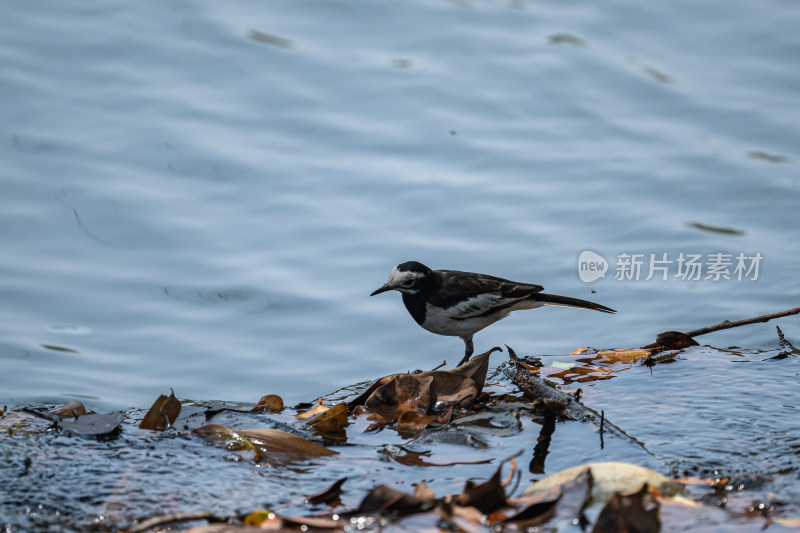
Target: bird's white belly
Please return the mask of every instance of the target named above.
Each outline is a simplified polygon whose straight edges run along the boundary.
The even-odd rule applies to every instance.
[[[469,337],[478,331],[504,318],[513,311],[520,309],[530,309],[542,306],[542,304],[527,302],[521,303],[521,306],[515,306],[503,309],[488,316],[473,317],[460,319],[454,318],[452,313],[448,310],[426,304],[426,313],[425,320],[422,326],[426,330],[440,335],[449,336]]]

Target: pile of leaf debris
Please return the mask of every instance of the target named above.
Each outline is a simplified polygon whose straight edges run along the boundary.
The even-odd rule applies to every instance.
[[[157,531],[164,527],[192,527],[196,533],[261,530],[286,531],[375,529],[472,531],[565,530],[579,527],[584,531],[621,532],[626,531],[659,532],[666,515],[672,524],[685,524],[722,511],[694,503],[680,495],[680,485],[650,470],[622,463],[600,463],[578,467],[548,477],[513,499],[509,488],[515,476],[516,460],[512,457],[503,462],[491,478],[479,484],[468,480],[460,494],[436,494],[421,481],[410,494],[378,483],[354,509],[342,509],[338,498],[347,479],[341,479],[328,489],[305,500],[316,507],[311,516],[289,516],[266,509],[219,517],[207,512],[166,514],[155,511],[153,517],[131,519],[130,532]],[[367,432],[386,427],[415,432],[442,427],[485,408],[491,399],[483,392],[491,355],[497,347],[454,369],[391,375],[381,378],[350,402],[326,406],[320,401],[299,407],[294,426],[284,429],[268,428],[234,429],[212,422],[192,429],[192,434],[252,462],[268,461],[273,465],[288,465],[313,458],[341,455],[326,460],[346,460],[347,425],[362,417],[368,421]],[[113,439],[121,432],[122,413],[88,414],[79,402],[44,412],[29,408],[3,413],[0,426],[6,433],[56,431],[103,439]],[[586,420],[604,424],[580,403],[580,390],[573,394],[561,391],[545,382],[535,361],[520,361],[510,348],[511,363],[505,371],[531,403],[531,410],[547,418]],[[649,358],[655,350],[640,349],[587,353],[584,349],[573,355],[577,363],[555,371],[572,372],[580,380],[608,378],[607,370],[618,371]],[[142,429],[156,431],[175,430],[172,425],[180,414],[181,404],[174,394],[159,397],[139,425]],[[281,397],[269,394],[254,406],[252,412],[278,412],[285,409]],[[760,515],[745,518],[747,527],[780,529],[784,526]],[[220,411],[207,411],[209,423]],[[501,475],[504,465],[510,465],[506,476]]]

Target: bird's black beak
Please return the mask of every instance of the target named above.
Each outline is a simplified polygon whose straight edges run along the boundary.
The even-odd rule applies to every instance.
[[[370,294],[370,296],[374,296],[381,293],[389,291],[394,289],[395,288],[387,283],[381,287]]]

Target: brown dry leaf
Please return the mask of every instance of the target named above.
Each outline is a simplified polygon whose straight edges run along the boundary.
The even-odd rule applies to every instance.
[[[338,453],[296,435],[278,429],[258,429],[234,430],[219,424],[208,424],[192,431],[212,443],[236,450],[251,450],[255,452],[255,461],[268,457],[273,454],[284,455],[321,456],[333,455]]]
[[[475,507],[483,513],[487,514],[506,505],[506,498],[504,489],[501,480],[501,464],[490,479],[483,483],[475,484],[471,481],[467,481],[463,492],[455,500],[456,505],[467,507]]]
[[[181,404],[176,398],[172,389],[169,397],[164,395],[160,395],[151,407],[139,425],[140,429],[157,430],[162,430],[172,424],[176,420],[180,413],[181,409]]]
[[[455,526],[456,530],[466,533],[482,533],[486,531],[484,524],[484,513],[473,507],[452,506],[448,508],[449,513],[442,512],[442,515]]]
[[[74,401],[62,406],[56,407],[47,412],[53,414],[63,417],[79,417],[87,414],[85,407],[80,401]]]
[[[549,368],[541,372],[542,377],[551,379],[556,378],[561,380],[564,384],[577,383],[583,383],[604,380],[613,378],[616,372],[615,370],[594,366],[590,367],[582,366],[576,366],[574,367],[553,372],[548,372]]]
[[[338,441],[345,441],[346,437],[345,428],[348,424],[348,412],[346,403],[341,403],[319,414],[314,418],[305,422],[312,427],[318,433],[325,438]]]
[[[614,494],[600,513],[595,523],[592,533],[621,533],[626,532],[649,533],[658,533],[661,528],[659,517],[659,503],[649,494],[647,484],[644,484],[638,491],[620,492]]]
[[[477,356],[464,365],[449,371],[432,371],[415,374],[396,374],[382,378],[369,387],[368,390],[350,403],[351,408],[362,405],[378,416],[377,421],[370,429],[378,426],[385,421],[389,423],[402,419],[403,427],[419,429],[438,419],[449,420],[448,411],[454,407],[470,407],[482,390],[488,368],[489,355],[500,348],[495,348],[485,353]],[[430,413],[433,408],[437,413]],[[426,419],[433,414],[437,416]]]
[[[438,420],[439,415],[423,415],[416,411],[412,410],[410,411],[406,411],[401,414],[397,421],[397,426],[404,429],[417,430],[427,427],[429,424]]]
[[[523,529],[531,528],[555,520],[572,523],[578,525],[583,529],[587,522],[582,512],[589,504],[594,481],[590,468],[584,468],[578,475],[562,484],[528,497],[522,497],[508,502],[518,508],[524,505],[524,508],[516,514],[502,521],[505,522],[513,522],[518,528]]]
[[[650,356],[653,350],[649,350],[640,348],[628,348],[630,349],[605,350],[598,352],[595,356],[594,360],[598,362],[629,362],[636,363]]]
[[[244,518],[243,522],[245,526],[258,526],[257,531],[292,531],[312,529],[316,530],[321,529],[342,529],[343,524],[338,521],[326,518],[302,517],[280,516],[273,512],[268,510],[264,510],[251,513]],[[245,531],[252,531],[248,527]]]
[[[431,503],[435,502],[436,498],[434,491],[430,488],[427,485],[424,481],[420,481],[415,488],[414,496],[422,501],[426,503]]]
[[[508,503],[521,510],[515,514],[502,521],[504,522],[517,522],[520,529],[531,527],[535,527],[549,521],[555,514],[555,507],[561,496],[561,491],[559,487],[555,487],[547,491],[542,492],[530,497],[524,497],[511,500]]]
[[[317,403],[310,409],[303,412],[297,414],[296,417],[302,419],[306,419],[311,418],[327,411],[329,408],[323,405],[322,398],[318,398]]]
[[[378,429],[390,424],[392,421],[386,419],[380,415],[376,413],[370,413],[366,418],[374,422],[364,430],[367,432]]]
[[[401,448],[402,455],[393,452],[386,448],[382,450],[383,454],[395,461],[406,466],[439,467],[448,467],[462,465],[469,465],[486,464],[492,462],[492,459],[477,459],[473,461],[460,461],[440,462],[432,461],[431,452],[414,452]]]
[[[427,502],[417,496],[398,491],[384,485],[379,485],[370,491],[362,501],[355,514],[366,514],[378,512],[388,512],[396,515],[403,516],[415,513],[429,506],[431,502]]]
[[[573,479],[564,483],[559,487],[561,495],[555,509],[555,514],[554,519],[565,519],[573,521],[573,523],[585,523],[586,521],[582,511],[588,506],[594,481],[591,469],[587,468],[584,471]]]
[[[4,433],[11,435],[18,432],[29,433],[36,433],[45,431],[53,426],[53,422],[26,412],[20,411],[7,411],[4,416],[0,419],[0,429]]]
[[[357,406],[364,406],[367,399],[379,388],[390,382],[397,374],[393,374],[379,379],[375,382],[366,390],[356,398],[351,401],[348,406],[350,410],[354,410]]]
[[[204,426],[197,428],[192,431],[211,443],[225,448],[229,450],[244,451],[250,451],[257,452],[255,446],[248,439],[237,432],[221,424],[209,424]]]
[[[315,504],[323,503],[328,504],[338,501],[342,491],[342,485],[349,479],[345,476],[337,481],[327,489],[309,497],[305,501],[306,503]]]
[[[296,454],[314,456],[325,456],[338,454],[338,452],[329,449],[320,445],[288,432],[276,429],[248,429],[239,431],[239,433],[251,442],[261,454],[258,455],[281,454]]]
[[[496,351],[502,351],[501,347],[495,347],[482,354],[473,357],[465,364],[453,369],[453,372],[460,373],[473,379],[477,385],[479,394],[482,391],[488,371],[488,368],[490,355]]]
[[[636,348],[629,349],[607,350],[586,354],[586,348],[574,351],[569,355],[562,356],[555,360],[551,360],[548,366],[537,366],[527,365],[521,361],[515,361],[518,365],[544,378],[563,381],[563,384],[584,383],[601,380],[611,379],[618,373],[629,369],[635,364],[645,361],[650,357],[652,350]]]
[[[270,394],[262,397],[257,404],[253,407],[252,411],[257,412],[267,410],[267,411],[278,412],[284,410],[284,405],[283,401],[281,397],[277,395]]]
[[[689,336],[684,333],[676,331],[669,331],[658,334],[656,343],[659,348],[672,350],[673,349],[681,349],[693,346],[698,346],[699,343]]]

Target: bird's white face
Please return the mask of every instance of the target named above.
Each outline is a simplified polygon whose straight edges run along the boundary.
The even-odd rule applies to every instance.
[[[418,289],[413,288],[417,280],[425,276],[425,274],[420,272],[404,271],[400,271],[396,267],[392,269],[387,282],[384,286],[402,292],[413,294],[417,293]]]

